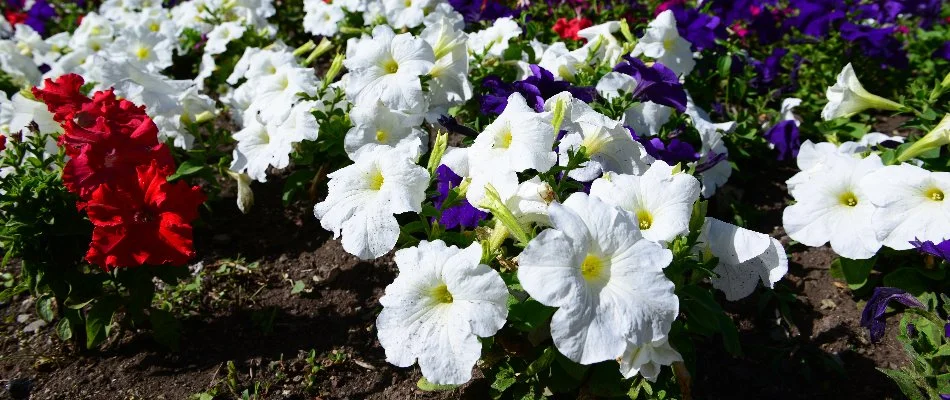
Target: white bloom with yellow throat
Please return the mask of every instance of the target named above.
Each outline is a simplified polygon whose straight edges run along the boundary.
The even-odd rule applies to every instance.
[[[662,271],[672,260],[672,253],[653,242],[643,238],[632,214],[582,193],[574,193],[562,204],[552,203],[548,209],[554,228],[543,231],[529,243],[519,257],[518,278],[526,292],[542,304],[558,308],[551,320],[551,335],[556,348],[569,359],[585,365],[619,358],[626,352],[628,345],[641,346],[665,338],[678,314],[679,302],[674,292],[674,285]]]
[[[408,367],[417,362],[425,379],[434,384],[461,384],[471,380],[473,367],[481,356],[482,346],[478,338],[492,336],[504,325],[508,313],[507,302],[509,294],[506,286],[498,272],[481,263],[482,249],[478,241],[463,250],[438,240],[433,242],[421,241],[419,245],[396,251],[395,259],[399,272],[395,280],[386,287],[384,296],[379,299],[383,308],[376,320],[379,340],[385,351],[387,361],[399,367]]]
[[[673,168],[661,160],[657,160],[642,176],[622,174],[607,174],[602,178],[595,180],[591,187],[590,194],[599,198],[607,204],[620,207],[636,216],[638,226],[644,238],[662,244],[669,242],[679,235],[687,234],[693,204],[700,196],[700,183],[694,176],[684,173],[674,173]]]
[[[914,240],[939,242],[950,238],[950,199],[945,198],[950,192],[950,172],[932,172],[917,166],[906,164],[886,166],[867,175],[862,182],[862,186],[870,201],[877,207],[872,218],[875,229],[884,245],[897,250],[906,250],[914,247],[909,243]]]
[[[400,228],[394,215],[409,212],[420,212],[426,189],[429,184],[429,172],[414,162],[418,156],[403,148],[391,148],[380,146],[360,153],[353,164],[329,174],[329,191],[326,200],[315,205],[314,212],[323,228],[333,232],[336,239],[342,234],[342,243],[344,250],[363,259],[375,259],[394,249]]]

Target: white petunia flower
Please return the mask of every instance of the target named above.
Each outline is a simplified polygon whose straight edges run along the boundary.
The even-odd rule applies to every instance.
[[[455,29],[447,19],[442,19],[426,26],[420,35],[433,49],[436,61],[429,74],[432,78],[428,84],[430,114],[434,114],[431,119],[438,119],[439,116],[447,114],[447,110],[450,106],[463,103],[472,97],[472,85],[468,78],[469,70],[469,62],[467,50],[467,36],[463,31]]]
[[[649,25],[633,50],[632,56],[636,57],[643,55],[653,58],[667,67],[679,76],[686,76],[692,71],[696,64],[691,49],[691,44],[679,35],[672,10],[666,10],[659,14]]]
[[[264,123],[256,118],[254,118],[246,122],[244,128],[232,135],[233,139],[237,141],[235,152],[240,153],[241,157],[235,157],[230,168],[233,171],[246,174],[256,181],[266,182],[266,172],[269,167],[280,169],[287,167],[290,161],[289,156],[293,149],[293,141],[285,135],[281,135],[276,124],[270,123]]]
[[[771,288],[788,272],[788,260],[784,249],[779,241],[765,234],[739,227],[707,216],[699,240],[698,250],[718,258],[718,264],[713,271],[718,275],[711,279],[714,287],[722,291],[728,300],[733,301],[744,298],[752,294],[760,280],[767,287]]]
[[[794,198],[796,189],[801,184],[810,181],[814,176],[826,174],[833,163],[834,159],[838,157],[852,158],[859,157],[861,153],[865,151],[866,147],[862,146],[855,142],[845,142],[839,145],[828,142],[824,142],[814,143],[807,139],[801,146],[796,160],[797,166],[801,171],[786,181],[787,189]]]
[[[700,182],[691,175],[684,173],[673,173],[673,168],[660,159],[652,164],[642,176],[619,174],[607,174],[602,178],[594,180],[589,193],[608,204],[619,207],[634,214],[642,234],[646,239],[662,244],[670,241],[679,235],[688,233],[689,222],[693,203],[698,199],[700,192]]]
[[[477,337],[492,337],[505,323],[508,312],[507,306],[508,290],[500,274],[481,262],[482,248],[477,241],[464,250],[453,246],[447,247],[444,242],[438,240],[433,242],[421,241],[418,246],[397,251],[394,258],[400,272],[395,280],[386,287],[384,296],[379,299],[383,308],[376,320],[379,341],[385,350],[387,361],[399,367],[407,367],[418,362],[424,378],[435,384],[463,384],[471,379],[473,367],[480,357],[482,346]]]
[[[79,26],[77,27],[69,41],[69,47],[74,50],[83,49],[88,49],[94,52],[106,49],[114,40],[115,30],[114,23],[103,17],[95,12],[90,12],[84,16]]]
[[[107,50],[110,58],[118,62],[124,61],[138,65],[150,72],[158,72],[172,65],[172,54],[174,50],[174,42],[160,33],[153,32],[143,25],[126,29],[118,33],[117,37]]]
[[[914,247],[909,243],[914,240],[939,242],[950,237],[950,199],[946,199],[946,194],[950,192],[950,172],[932,172],[911,164],[889,165],[877,170],[864,177],[861,185],[868,198],[877,208],[874,212],[872,219],[878,237],[884,245],[897,250],[906,250]]]
[[[732,172],[732,168],[727,160],[728,152],[723,139],[723,133],[731,133],[738,124],[734,121],[719,123],[713,123],[707,112],[695,104],[687,93],[687,108],[686,113],[689,117],[695,129],[699,132],[702,145],[700,152],[701,157],[697,164],[697,172],[700,176],[702,187],[702,194],[705,199],[712,196],[718,188],[726,183]]]
[[[527,293],[543,304],[558,308],[551,320],[551,335],[557,349],[568,358],[584,365],[622,357],[630,341],[636,347],[665,338],[679,311],[679,301],[674,292],[674,285],[662,272],[672,259],[671,252],[641,236],[632,214],[581,193],[574,193],[563,204],[551,203],[549,211],[554,228],[545,230],[530,242],[519,257],[518,279]]]
[[[635,141],[629,131],[618,121],[613,120],[595,111],[584,102],[573,98],[566,91],[548,100],[545,104],[546,109],[553,110],[558,101],[569,101],[569,110],[561,129],[567,131],[559,144],[559,162],[563,167],[569,164],[569,151],[578,152],[583,146],[584,154],[590,159],[577,168],[568,173],[571,178],[584,182],[592,181],[607,172],[626,174],[640,174],[653,160],[639,142]]]
[[[407,33],[396,35],[389,26],[381,25],[374,29],[372,39],[362,39],[349,57],[343,63],[350,72],[346,88],[347,97],[355,104],[371,104],[381,100],[388,108],[409,113],[421,114],[427,110],[427,106],[421,83],[420,76],[429,73],[433,67],[435,59],[431,46],[424,40]]]
[[[503,53],[508,47],[510,40],[522,34],[522,30],[517,23],[510,17],[505,17],[495,20],[493,25],[483,30],[470,34],[468,38],[468,46],[470,54],[479,55],[484,54],[497,57],[501,57]]]
[[[344,148],[351,159],[357,159],[359,151],[381,146],[394,148],[406,146],[419,154],[425,153],[424,147],[427,137],[425,133],[420,127],[422,120],[420,116],[407,115],[396,111],[392,111],[380,102],[374,104],[356,105],[350,112],[350,118],[354,126],[347,132],[344,141]]]
[[[827,121],[841,117],[850,117],[867,109],[873,108],[884,110],[899,110],[905,108],[900,104],[870,93],[863,88],[855,73],[850,62],[843,69],[837,77],[836,83],[827,89],[826,96],[829,101],[822,111],[822,118]]]
[[[344,250],[363,259],[378,258],[393,249],[399,234],[399,225],[394,215],[409,212],[420,212],[429,182],[429,174],[424,167],[416,165],[413,158],[418,154],[409,154],[402,148],[377,147],[361,153],[355,163],[329,174],[329,193],[326,200],[314,206],[315,216],[319,219],[323,228],[334,232],[335,239],[343,235],[342,243]]]
[[[294,64],[286,64],[277,68],[274,74],[243,84],[252,85],[254,93],[253,100],[245,113],[258,114],[262,120],[268,123],[281,123],[287,118],[292,107],[298,102],[300,93],[315,95],[319,81],[314,74],[313,69],[299,67]]]
[[[674,349],[669,345],[667,337],[653,342],[641,345],[635,345],[629,342],[620,361],[620,371],[623,376],[628,379],[633,377],[639,374],[651,382],[655,382],[661,371],[662,366],[672,365],[675,362],[679,362],[683,361],[682,356]]]
[[[581,47],[568,53],[575,59],[585,61],[589,59],[594,62],[606,64],[612,66],[617,64],[623,54],[623,46],[613,34],[619,31],[621,26],[619,21],[609,21],[604,23],[585,28],[577,32],[577,36],[586,39],[586,43]]]
[[[620,96],[625,93],[629,93],[636,89],[637,84],[635,79],[631,76],[627,74],[616,72],[609,72],[600,79],[595,87],[598,93],[607,100],[611,100]]]
[[[872,220],[872,216],[876,208],[869,198],[861,182],[866,175],[883,167],[881,160],[875,153],[863,159],[837,157],[831,158],[826,172],[796,186],[796,190],[792,194],[797,203],[786,208],[783,214],[783,225],[790,238],[806,245],[815,247],[821,246],[830,241],[832,249],[841,256],[853,259],[870,259],[882,245],[876,236]]]
[[[406,28],[413,28],[422,24],[425,14],[425,10],[433,6],[433,0],[382,0],[385,15],[390,26],[397,29]]]
[[[644,101],[636,104],[625,111],[622,122],[634,130],[634,132],[641,136],[655,136],[659,134],[662,127],[669,121],[673,111],[673,108],[655,103],[651,101]],[[624,76],[630,76],[625,74],[620,74]]]
[[[34,86],[39,84],[42,76],[38,66],[34,63],[31,57],[27,57],[21,54],[17,48],[15,42],[8,40],[0,40],[0,68],[4,73],[10,77],[15,85],[22,87]]]
[[[515,92],[509,96],[505,110],[477,136],[471,148],[469,161],[473,171],[503,169],[518,172],[533,169],[543,173],[547,171],[556,163],[556,155],[553,150],[555,136],[549,113],[536,113],[519,93]]]
[[[305,15],[303,25],[305,31],[317,36],[333,37],[339,32],[339,23],[344,19],[345,15],[341,7],[338,2],[329,4],[322,0],[304,0]]]

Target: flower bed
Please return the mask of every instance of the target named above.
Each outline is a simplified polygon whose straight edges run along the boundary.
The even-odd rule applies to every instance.
[[[948,30],[940,2],[682,2],[584,3],[564,2],[185,1],[162,4],[111,1],[65,4],[8,2],[0,32],[3,149],[0,206],[5,273],[0,305],[27,326],[3,345],[49,352],[59,358],[33,358],[34,370],[60,369],[82,349],[87,360],[104,360],[111,351],[149,371],[166,370],[189,386],[187,393],[129,379],[112,387],[141,396],[220,398],[411,396],[494,398],[590,397],[659,398],[795,396],[815,381],[807,396],[854,394],[839,382],[860,371],[879,389],[917,399],[948,395],[949,298],[946,145],[950,142]],[[11,396],[104,396],[98,391],[66,386],[33,387],[56,374],[33,378],[17,360],[6,388]],[[773,372],[761,384],[735,388],[719,384],[763,367]],[[202,389],[182,367],[183,362],[214,376]],[[229,336],[228,351],[198,338]],[[35,339],[53,334],[59,341],[43,346]],[[725,378],[713,365],[735,365]],[[140,343],[152,339],[169,354]]]

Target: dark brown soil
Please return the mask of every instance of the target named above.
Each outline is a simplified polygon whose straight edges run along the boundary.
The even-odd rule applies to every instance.
[[[95,353],[64,346],[47,325],[34,333],[23,333],[24,326],[36,320],[31,298],[22,296],[0,307],[0,383],[31,387],[32,399],[185,399],[200,393],[216,394],[219,399],[240,398],[244,389],[265,399],[424,399],[487,398],[488,381],[479,378],[453,392],[429,393],[415,388],[420,375],[416,368],[401,369],[388,364],[375,337],[374,323],[383,290],[396,274],[390,257],[369,264],[348,255],[319,225],[307,203],[284,208],[277,199],[278,183],[255,186],[258,203],[247,217],[238,213],[231,198],[215,204],[196,234],[203,278],[202,291],[171,297],[185,317],[181,351],[171,353],[155,343],[147,333],[126,332]],[[693,378],[696,399],[868,399],[901,398],[895,386],[875,367],[896,367],[907,362],[900,347],[890,334],[882,344],[872,345],[857,323],[861,311],[848,290],[829,276],[830,250],[792,245],[790,273],[777,290],[794,298],[788,322],[780,322],[774,307],[761,290],[745,301],[725,305],[736,316],[745,353],[737,358],[727,354],[718,338],[697,344],[698,358]],[[737,204],[752,210],[748,226],[774,234],[790,244],[779,228],[784,197],[781,182],[792,172],[786,171],[779,177],[749,177],[747,182],[735,180],[735,187],[756,188],[748,193],[733,189],[726,191],[713,207],[721,217]],[[295,280],[303,282],[306,290],[292,295]],[[888,329],[895,329],[897,317],[891,317]],[[3,390],[0,399],[11,398],[10,391]]]

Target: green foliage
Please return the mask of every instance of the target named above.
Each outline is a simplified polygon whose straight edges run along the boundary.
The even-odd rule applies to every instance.
[[[932,307],[927,311],[914,308],[907,309],[901,320],[899,332],[897,336],[911,360],[911,365],[897,370],[880,368],[879,370],[892,379],[910,400],[938,399],[939,395],[950,393],[950,338],[946,334],[945,329],[950,329],[950,297],[941,293],[940,298],[941,307]]]
[[[91,237],[92,226],[76,208],[77,197],[66,190],[61,180],[63,153],[51,154],[46,152],[47,142],[55,140],[51,135],[37,132],[35,127],[29,135],[16,134],[8,140],[6,150],[0,158],[0,167],[9,173],[0,183],[0,243],[4,252],[4,264],[17,259],[21,267],[16,285],[8,285],[0,294],[0,301],[5,301],[14,295],[27,291],[37,298],[36,313],[43,321],[55,322],[55,331],[61,339],[78,343],[88,348],[96,348],[108,339],[116,327],[127,329],[152,328],[157,341],[172,348],[177,347],[177,324],[168,312],[152,308],[151,304],[155,289],[153,278],[159,278],[166,283],[173,284],[188,270],[181,267],[152,267],[124,268],[106,272],[85,263],[83,258]]]

